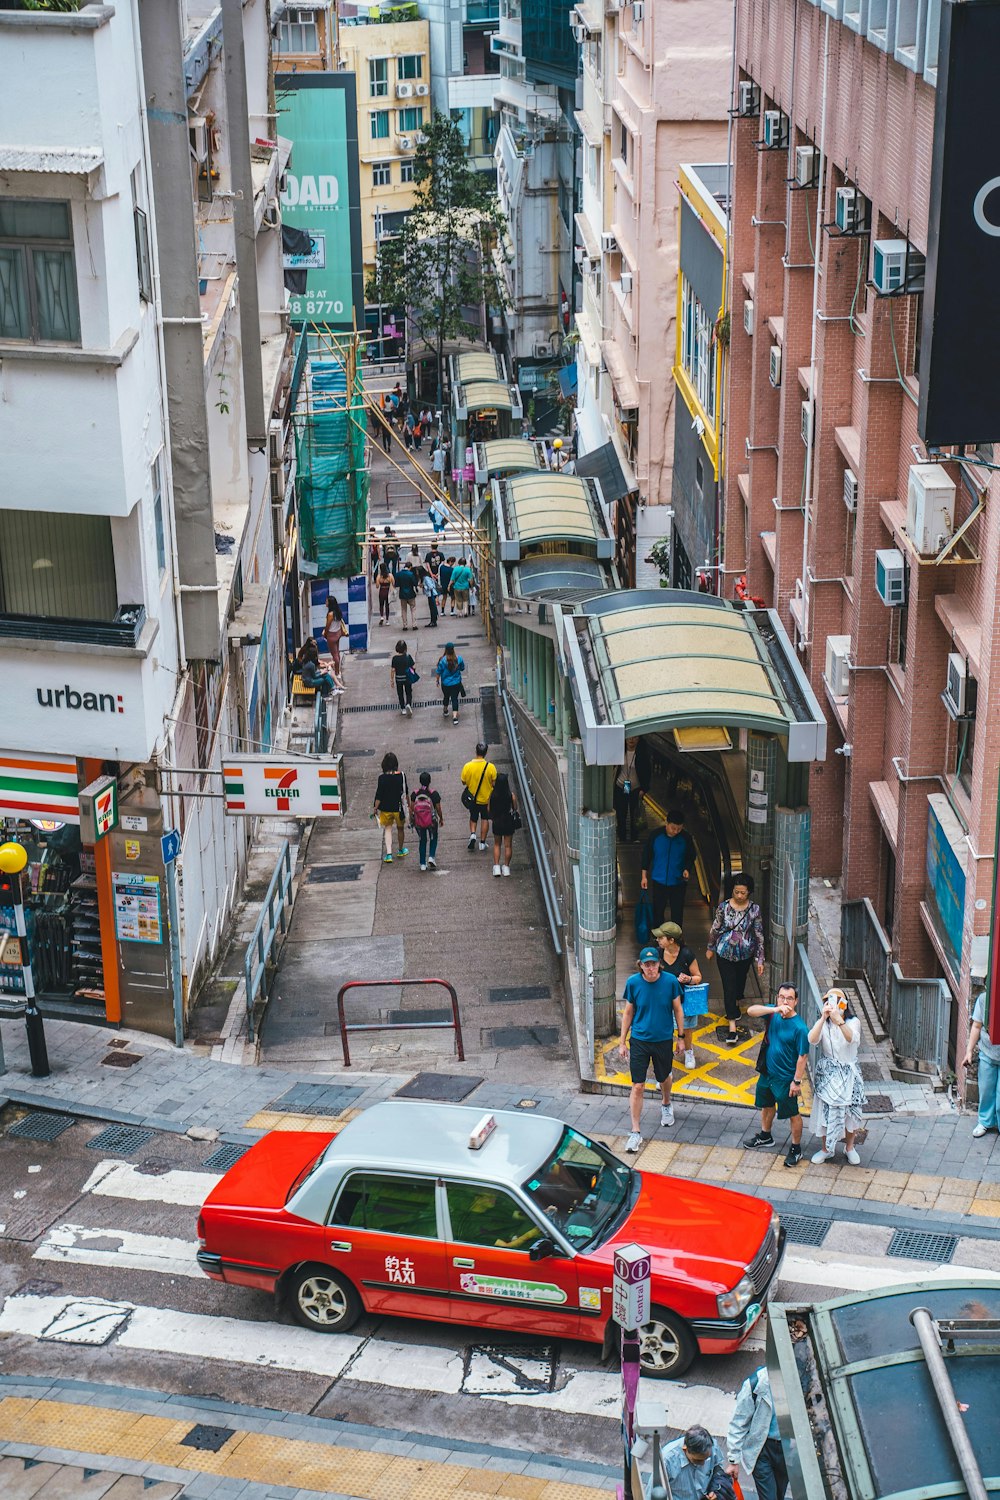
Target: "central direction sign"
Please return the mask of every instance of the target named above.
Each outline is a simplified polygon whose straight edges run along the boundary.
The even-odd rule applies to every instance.
[[[310,761],[283,759],[271,756],[246,755],[222,762],[226,813],[238,816],[338,816],[342,815],[341,755]]]
[[[648,1251],[635,1244],[626,1244],[616,1250],[614,1262],[612,1317],[624,1330],[635,1330],[645,1325],[650,1319],[651,1298],[650,1294],[651,1264]]]

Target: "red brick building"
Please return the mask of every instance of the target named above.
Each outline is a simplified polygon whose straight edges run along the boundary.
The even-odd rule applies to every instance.
[[[966,1034],[969,996],[981,987],[990,917],[1000,735],[1000,626],[997,583],[1000,546],[1000,483],[991,448],[928,456],[918,436],[923,255],[926,251],[938,38],[939,0],[738,0],[734,109],[730,380],[727,396],[723,576],[726,595],[742,586],[778,610],[828,717],[835,754],[810,769],[813,874],[842,878],[845,904],[867,897],[874,909],[853,908],[871,936],[876,918],[904,977],[943,977],[958,1005],[945,1006],[953,1059]]]

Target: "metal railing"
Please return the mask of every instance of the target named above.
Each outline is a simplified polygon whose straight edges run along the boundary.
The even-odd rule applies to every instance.
[[[262,994],[265,1001],[267,997],[266,983],[268,966],[279,931],[284,934],[287,930],[293,873],[293,866],[290,843],[284,840],[263,903],[261,912],[244,954],[243,966],[245,983],[248,1036],[251,1041],[255,1040],[256,1028],[255,1008],[258,995]]]
[[[317,690],[315,696],[313,726],[311,744],[310,748],[313,753],[325,754],[329,747],[329,730],[327,709],[328,697]]]
[[[348,1036],[350,1032],[368,1032],[394,1030],[420,1030],[449,1029],[455,1032],[457,1057],[459,1061],[464,1061],[464,1049],[457,993],[451,982],[433,978],[406,980],[349,981],[340,987],[337,996],[337,1010],[345,1068],[351,1066]],[[410,986],[429,986],[438,986],[447,990],[450,998],[453,1019],[441,1021],[396,1021],[347,1023],[344,1001],[347,990],[391,987],[400,989]]]
[[[841,966],[845,975],[861,975],[873,997],[875,1006],[899,1062],[944,1074],[949,1066],[951,993],[945,981],[937,978],[907,978],[893,960],[890,942],[882,928],[869,899],[844,902],[841,914]]]

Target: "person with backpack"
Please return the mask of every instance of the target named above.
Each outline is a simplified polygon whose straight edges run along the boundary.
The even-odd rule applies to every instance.
[[[479,850],[484,852],[489,832],[491,798],[498,775],[496,766],[488,758],[488,745],[484,742],[477,742],[475,757],[466,763],[461,774],[463,789],[460,800],[469,812],[470,830],[468,848],[471,852],[476,846],[477,825],[479,827]]]
[[[395,576],[399,563],[399,551],[398,538],[391,526],[387,525],[384,528],[384,539],[382,545],[382,560],[390,572]]]
[[[462,678],[465,668],[464,660],[456,651],[454,643],[449,642],[435,669],[435,673],[439,676],[443,693],[443,713],[446,718],[451,705],[453,723],[457,724],[459,720],[459,697],[464,695]]]
[[[706,959],[715,957],[722,985],[728,1030],[722,1039],[725,1046],[735,1046],[749,1034],[744,1030],[742,1034],[738,1024],[750,965],[754,962],[759,977],[763,977],[765,962],[762,916],[758,904],[752,900],[754,886],[752,877],[735,871],[725,882],[723,899],[718,905],[708,937]]]
[[[489,818],[493,825],[494,843],[493,876],[509,877],[511,872],[513,833],[522,825],[516,797],[506,773],[498,773],[495,782],[489,804]],[[503,859],[501,863],[501,843],[503,847]]]
[[[400,707],[400,711],[404,716],[412,717],[412,685],[419,679],[415,670],[414,658],[408,653],[405,639],[401,639],[396,642],[395,653],[390,662],[390,679],[395,688]]]
[[[415,606],[418,588],[418,578],[408,558],[398,569],[395,580],[400,603],[402,626],[404,630],[417,628],[415,620]]]
[[[435,628],[438,623],[438,582],[433,570],[428,567],[423,572],[421,588],[428,602],[429,612],[429,628]]]
[[[419,777],[419,788],[410,795],[410,823],[417,832],[419,845],[419,867],[421,871],[437,868],[436,859],[439,831],[444,825],[440,794],[432,789],[430,772],[422,771]]]
[[[409,851],[404,841],[406,820],[405,809],[408,805],[408,799],[405,775],[399,769],[397,756],[389,751],[383,758],[373,803],[372,818],[377,818],[382,832],[384,842],[383,863],[393,862],[392,843],[392,832],[395,827],[397,834],[397,856],[402,859]]]
[[[785,1500],[789,1484],[786,1461],[780,1438],[768,1370],[765,1364],[745,1380],[740,1388],[726,1438],[727,1473],[734,1479],[738,1479],[740,1467],[752,1476],[759,1500]]]
[[[440,563],[438,570],[438,583],[442,614],[447,613],[448,602],[451,598],[451,613],[454,614],[454,600],[451,581],[455,566],[456,560],[453,555]]]

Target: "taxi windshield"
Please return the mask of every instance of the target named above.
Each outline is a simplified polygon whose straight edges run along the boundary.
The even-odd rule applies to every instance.
[[[525,1190],[537,1206],[575,1248],[582,1249],[597,1243],[611,1226],[628,1200],[633,1176],[631,1169],[598,1144],[572,1129],[567,1127],[555,1152],[540,1170],[524,1184]]]

